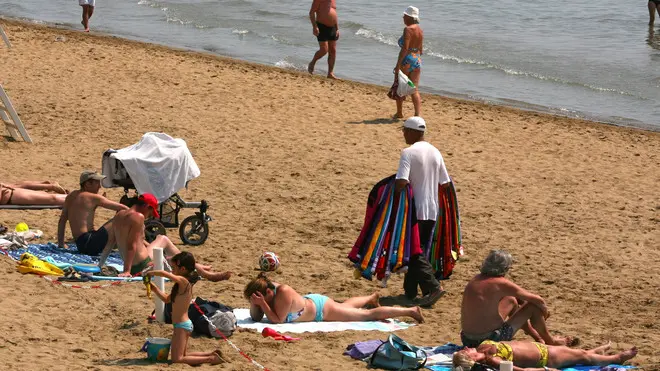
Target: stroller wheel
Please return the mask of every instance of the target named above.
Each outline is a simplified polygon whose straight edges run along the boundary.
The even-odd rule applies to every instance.
[[[183,220],[179,229],[180,238],[184,244],[196,246],[203,244],[206,240],[208,236],[208,225],[200,216],[196,215],[191,215]]]
[[[158,220],[154,219],[150,219],[145,222],[145,239],[150,243],[154,241],[158,235],[166,235],[166,230],[163,224]]]

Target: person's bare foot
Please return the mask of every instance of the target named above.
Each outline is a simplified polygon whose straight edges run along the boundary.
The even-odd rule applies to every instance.
[[[412,318],[419,323],[424,323],[424,316],[423,316],[421,308],[418,306],[414,308],[413,308],[411,315]]]
[[[379,298],[380,300],[380,294],[377,292],[376,292],[372,294],[370,299],[367,303],[366,306],[370,306],[374,308],[380,307]]]
[[[395,113],[393,116],[393,119],[398,120],[398,119],[402,119],[403,118],[403,114],[399,113]]]
[[[227,361],[223,358],[222,353],[220,349],[217,349],[213,351],[214,359],[211,363],[213,365],[221,364],[226,362]]]
[[[62,186],[55,182],[52,185],[53,188],[52,188],[55,193],[62,194],[68,194],[68,191],[62,187]]]
[[[327,78],[333,79],[336,80],[341,80],[335,76],[334,73],[328,73]]]
[[[313,62],[310,62],[308,65],[308,72],[311,74],[313,74],[315,65]]]
[[[87,28],[83,31],[86,32],[90,32],[90,30],[91,29]]]
[[[636,356],[638,351],[636,347],[632,347],[632,348],[626,351],[619,353],[620,361],[621,364],[628,360],[629,360]]]
[[[608,341],[608,343],[595,348],[589,351],[591,353],[601,354],[605,354],[605,352],[611,348],[611,341]]]

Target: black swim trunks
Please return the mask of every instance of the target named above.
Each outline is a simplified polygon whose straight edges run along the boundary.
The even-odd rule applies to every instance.
[[[318,42],[321,42],[334,41],[338,40],[337,32],[337,28],[335,27],[331,27],[321,23],[317,22],[317,26],[319,30],[319,33],[317,37]]]
[[[99,228],[101,229],[95,231],[93,230],[88,232],[81,235],[76,239],[76,243],[78,250],[81,254],[96,256],[101,254],[108,240],[108,234],[107,230],[103,227]]]
[[[513,329],[506,321],[500,328],[493,331],[483,337],[475,337],[467,335],[461,331],[461,340],[464,346],[469,347],[475,348],[479,346],[484,340],[501,341],[508,341],[512,340],[514,333]]]

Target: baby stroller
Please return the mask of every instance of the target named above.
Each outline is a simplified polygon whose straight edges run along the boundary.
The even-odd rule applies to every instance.
[[[166,235],[166,228],[179,228],[179,234],[183,243],[196,246],[205,243],[209,233],[208,224],[212,219],[206,212],[209,206],[205,200],[198,202],[186,202],[176,192],[187,185],[189,181],[200,176],[200,171],[185,143],[182,139],[175,139],[164,133],[146,133],[138,143],[118,150],[108,149],[102,156],[102,173],[107,177],[102,180],[102,186],[106,188],[123,187],[125,194],[119,202],[131,207],[141,193],[152,193],[159,202],[159,219],[150,219],[145,221],[145,239],[151,243],[159,234]],[[184,208],[197,208],[200,210],[179,223],[179,211]],[[129,196],[129,189],[135,190],[135,195]]]

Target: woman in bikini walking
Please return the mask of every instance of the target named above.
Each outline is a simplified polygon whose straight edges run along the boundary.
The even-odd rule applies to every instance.
[[[419,9],[410,5],[403,14],[403,21],[406,26],[401,37],[397,42],[400,48],[397,63],[394,69],[395,79],[400,69],[418,88],[421,72],[421,68],[422,64],[421,57],[423,53],[423,32],[419,24]],[[421,116],[421,99],[417,87],[411,97],[414,105],[414,116]],[[397,111],[394,118],[403,118],[402,108],[405,97],[396,99]]]

